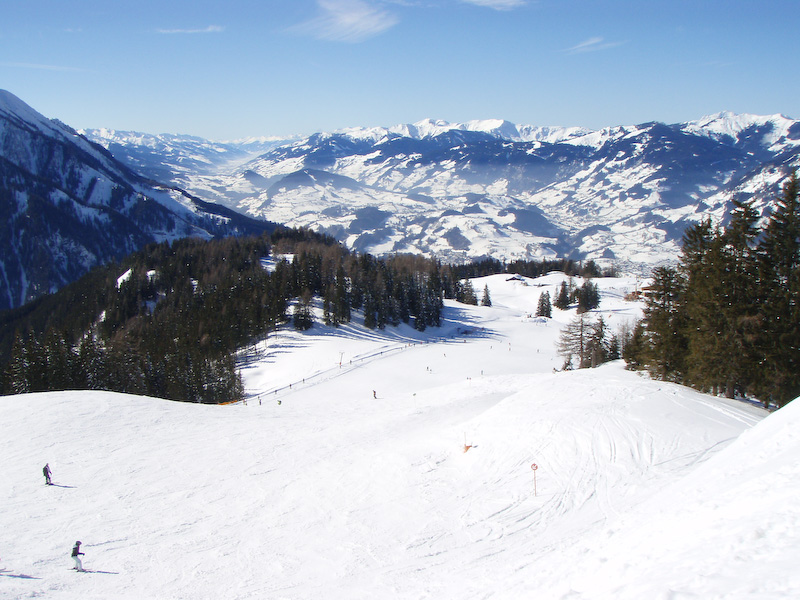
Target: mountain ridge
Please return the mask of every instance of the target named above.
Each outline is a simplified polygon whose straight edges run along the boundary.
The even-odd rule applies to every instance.
[[[733,198],[752,199],[761,215],[766,217],[786,175],[800,164],[800,123],[782,115],[761,116],[723,111],[683,123],[668,124],[655,121],[636,125],[615,125],[596,130],[578,127],[541,127],[518,125],[499,118],[454,123],[432,119],[386,127],[354,127],[319,133],[277,144],[249,160],[214,173],[190,173],[171,166],[176,181],[196,195],[249,215],[329,233],[356,250],[375,253],[416,252],[458,263],[488,257],[505,260],[545,258],[555,256],[601,259],[641,272],[677,258],[684,229],[705,216],[724,223]],[[357,215],[367,207],[387,216],[366,230]],[[347,178],[352,184],[344,187],[302,175],[311,171]],[[530,229],[530,211],[536,212],[537,227]]]
[[[754,200],[761,215],[766,217],[786,175],[800,163],[800,123],[782,116],[737,115],[725,111],[686,123],[668,124],[658,122],[615,126],[593,131],[571,128],[541,128],[553,141],[542,141],[535,128],[493,119],[456,124],[426,119],[413,126],[359,128],[317,133],[276,147],[236,170],[213,177],[190,178],[186,185],[198,193],[251,215],[323,231],[358,250],[373,252],[417,252],[456,262],[491,257],[507,260],[540,258],[567,253],[576,258],[604,258],[645,272],[654,265],[676,260],[684,228],[706,216],[723,223],[734,197]],[[363,185],[348,192],[310,181],[304,186],[284,186],[281,181],[306,169],[323,170]],[[368,206],[391,215],[370,231],[351,227],[356,212]],[[512,216],[535,209],[550,223],[548,236],[526,230],[523,221]],[[528,142],[515,132],[528,131]],[[459,240],[454,246],[441,242],[448,239]]]
[[[14,219],[26,200],[13,191],[22,185],[51,204],[36,204],[41,215],[72,203],[69,230],[108,218],[112,210],[127,219],[134,214],[139,221],[95,246],[118,246],[117,255],[145,242],[189,234],[216,235],[236,220],[238,231],[279,223],[292,227],[307,227],[332,236],[355,250],[375,254],[418,253],[456,264],[485,258],[534,260],[561,257],[602,260],[628,271],[646,274],[653,266],[676,261],[684,229],[705,217],[724,224],[733,199],[752,200],[759,215],[766,218],[786,176],[800,165],[800,123],[782,115],[761,116],[724,111],[675,125],[656,122],[602,128],[521,126],[499,118],[452,123],[434,119],[387,127],[356,127],[291,139],[255,138],[223,143],[175,134],[154,135],[105,129],[76,131],[53,119],[47,119],[7,91],[0,96],[4,165],[28,161],[20,173],[5,172],[6,210]],[[53,253],[36,236],[55,241],[53,226],[41,224],[27,247],[10,232],[7,237],[17,246],[6,249],[6,256],[39,254],[40,269],[53,272],[29,294],[21,291],[30,281],[19,267],[3,267],[2,280],[21,282],[6,300],[11,305],[57,287],[70,278],[57,273],[88,268],[96,255],[68,236],[69,255]],[[75,156],[90,157],[89,172],[62,165],[71,174],[57,176],[59,193],[41,189],[43,179],[29,180],[40,164],[32,161],[28,134],[70,145]],[[135,233],[154,226],[147,219],[163,222],[147,234]]]
[[[11,93],[0,90],[0,211],[4,216],[0,238],[0,309],[15,307],[59,288],[100,264],[120,258],[148,243],[190,236],[209,237],[270,230],[275,224],[250,218],[219,205],[206,203],[174,186],[156,182],[114,158],[113,154],[61,122],[44,117]]]

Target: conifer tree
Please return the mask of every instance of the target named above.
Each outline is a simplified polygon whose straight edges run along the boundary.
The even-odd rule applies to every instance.
[[[726,325],[719,301],[723,283],[723,244],[719,229],[712,226],[710,220],[705,220],[685,231],[684,244],[680,260],[680,271],[685,280],[680,317],[685,318],[686,350],[681,364],[673,366],[664,376],[677,380],[682,380],[702,390],[717,390],[725,375],[721,372],[725,349],[718,335]],[[676,330],[677,341],[684,342],[679,336],[682,330]],[[663,368],[656,367],[657,371],[664,372]]]
[[[47,355],[43,346],[34,334],[30,334],[25,342],[25,348],[24,352],[26,369],[25,374],[25,379],[28,391],[33,392],[47,391],[49,388],[47,360]]]
[[[462,282],[459,282],[459,286],[460,292],[456,298],[461,303],[473,305],[477,305],[478,301],[471,280],[467,279]]]
[[[586,347],[586,352],[588,359],[588,367],[594,368],[603,363],[608,361],[610,352],[609,341],[607,335],[607,327],[604,320],[601,315],[592,325]]]
[[[598,307],[600,303],[600,296],[597,286],[587,279],[576,292],[578,306],[576,311],[579,313],[583,313]]]
[[[648,344],[646,338],[646,331],[643,322],[639,320],[634,327],[629,339],[623,344],[622,351],[622,357],[626,364],[627,370],[640,370],[646,367],[648,359]]]
[[[351,315],[347,281],[343,267],[340,262],[338,266],[336,275],[333,299],[332,298],[333,310],[339,323],[349,323],[351,319]]]
[[[338,320],[335,314],[332,310],[332,305],[331,298],[334,292],[332,286],[328,286],[323,297],[323,321],[325,325],[332,326],[339,326]]]
[[[570,296],[568,288],[566,281],[563,280],[555,299],[553,303],[554,306],[562,310],[566,310],[569,306],[569,296]]]
[[[537,317],[541,317],[552,318],[552,309],[549,292],[545,290],[539,297],[536,314]]]
[[[591,366],[591,349],[590,338],[592,334],[592,324],[589,316],[584,313],[580,313],[562,329],[557,345],[557,351],[565,358],[564,369],[570,369],[575,366],[572,360],[576,359],[578,363],[577,368],[586,368]]]
[[[310,329],[313,325],[313,318],[311,308],[312,295],[310,290],[306,288],[295,306],[293,317],[293,325],[295,329],[302,331]]]
[[[488,284],[486,284],[483,291],[483,297],[482,295],[481,305],[489,307],[492,306],[492,303],[488,286]]]
[[[759,334],[759,312],[754,254],[755,240],[758,234],[756,225],[757,216],[750,203],[736,201],[727,230],[712,229],[705,223],[699,224],[681,256],[684,272],[689,274],[685,291],[686,336],[688,347],[685,363],[685,380],[696,387],[733,397],[735,391],[745,389],[759,360],[755,348]]]
[[[6,387],[9,392],[15,394],[20,394],[32,391],[29,378],[30,362],[30,358],[28,355],[28,347],[21,335],[17,331],[12,348],[11,354],[11,358],[6,369]]]
[[[766,399],[771,399],[781,406],[800,394],[800,200],[799,196],[800,184],[795,171],[784,186],[782,197],[776,203],[775,208],[765,228],[758,250],[758,262],[764,305],[764,334],[760,346],[764,364],[757,390]]]
[[[653,270],[652,282],[645,298],[644,321],[647,331],[649,353],[641,358],[647,362],[650,373],[653,377],[664,380],[679,380],[685,373],[685,359],[687,343],[684,337],[684,325],[685,317],[682,302],[685,290],[685,282],[676,269],[669,267],[659,267]]]
[[[377,302],[372,291],[373,290],[367,290],[364,295],[364,326],[370,329],[374,329],[377,328],[378,320],[376,315],[377,309]]]
[[[763,327],[764,317],[759,296],[756,250],[757,239],[760,233],[757,227],[758,215],[751,202],[734,200],[734,208],[731,214],[731,219],[722,236],[722,271],[719,304],[726,328],[721,335],[721,343],[727,346],[729,358],[725,362],[720,383],[726,396],[732,398],[736,391],[748,388],[756,377],[760,360],[758,346],[763,340]]]

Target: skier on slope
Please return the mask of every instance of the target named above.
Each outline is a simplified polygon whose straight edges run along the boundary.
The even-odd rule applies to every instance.
[[[45,477],[47,486],[48,485],[52,485],[51,478],[51,470],[48,463],[43,468],[43,473]]]
[[[76,565],[73,569],[83,572],[84,570],[80,556],[84,555],[84,553],[80,551],[81,542],[77,540],[72,550],[72,554],[71,555]]]

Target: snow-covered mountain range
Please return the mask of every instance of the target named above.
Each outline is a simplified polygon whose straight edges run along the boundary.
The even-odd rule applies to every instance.
[[[455,262],[488,256],[501,259],[565,256],[605,259],[642,270],[677,257],[684,228],[707,215],[724,222],[733,198],[754,198],[758,209],[766,216],[789,171],[800,164],[800,123],[780,115],[762,116],[721,113],[690,122],[670,125],[656,122],[591,131],[581,128],[519,126],[500,119],[457,124],[429,120],[386,128],[355,128],[285,141],[249,161],[242,161],[241,147],[215,147],[214,162],[194,170],[185,167],[206,155],[176,139],[168,149],[151,148],[152,158],[133,165],[147,170],[146,162],[160,161],[158,173],[196,194],[253,216],[330,233],[354,249],[376,253],[419,252]],[[112,138],[100,131],[86,131],[87,136],[111,149],[137,145],[139,153],[146,149],[134,136]]]
[[[74,280],[94,266],[125,255],[150,242],[193,236],[207,237],[262,231],[272,226],[262,220],[249,218],[218,204],[207,203],[171,186],[154,183],[118,161],[110,153],[62,123],[44,117],[11,93],[0,90],[0,213],[3,217],[0,227],[0,309],[15,307]]]
[[[155,241],[190,235],[222,235],[271,227],[271,222],[308,227],[332,235],[354,249],[379,255],[400,252],[423,253],[452,263],[487,257],[506,260],[565,256],[615,262],[623,271],[647,272],[653,265],[676,260],[684,228],[708,215],[724,223],[733,198],[752,198],[765,216],[789,172],[800,165],[800,122],[780,115],[762,116],[723,113],[680,124],[648,123],[593,131],[575,127],[535,127],[494,120],[453,123],[430,120],[390,127],[353,128],[296,139],[255,138],[230,142],[213,142],[192,136],[147,134],[100,129],[77,132],[58,121],[47,119],[8,92],[0,92],[0,204],[8,217],[3,221],[0,308],[16,306],[75,279],[89,268]]]

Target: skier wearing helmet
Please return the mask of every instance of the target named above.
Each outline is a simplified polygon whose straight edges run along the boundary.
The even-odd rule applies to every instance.
[[[80,557],[85,554],[80,551],[81,542],[77,540],[72,550],[72,554],[71,555],[76,565],[73,569],[83,572],[84,570]]]

